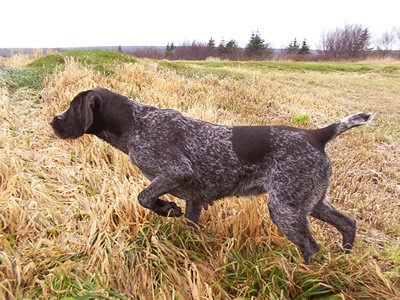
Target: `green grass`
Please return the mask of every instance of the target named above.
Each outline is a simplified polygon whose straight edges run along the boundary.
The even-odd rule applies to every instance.
[[[231,77],[238,80],[247,78],[245,75],[220,68],[209,67],[206,65],[198,64],[198,62],[194,63],[194,65],[192,61],[171,61],[163,60],[158,63],[163,67],[176,71],[177,74],[187,77],[192,78],[200,78],[211,74],[215,75],[219,78]]]
[[[391,73],[400,70],[400,66],[396,65],[383,65],[363,63],[337,62],[303,62],[281,61],[172,61],[164,61],[160,64],[171,69],[180,70],[192,67],[199,67],[210,72],[214,72],[226,68],[232,69],[255,70],[262,72],[279,71],[290,71],[303,72],[307,71],[324,72],[367,72],[371,71],[378,72],[386,72]]]
[[[308,124],[310,121],[310,116],[308,115],[299,115],[297,116],[292,118],[292,122],[302,124]]]
[[[37,68],[33,67],[11,67],[5,68],[0,70],[0,86],[6,86],[12,91],[22,88],[27,88],[37,90],[41,89],[44,76],[46,72],[44,69]]]
[[[51,54],[41,57],[32,62],[27,66],[34,67],[39,67],[52,70],[59,65],[63,65],[65,57],[71,57],[80,63],[88,65],[93,66],[96,71],[109,75],[115,71],[114,67],[116,64],[129,63],[136,63],[136,58],[130,55],[125,54],[118,52],[102,50],[75,50],[73,51],[68,51],[63,53]]]
[[[300,269],[291,274],[287,273],[279,260],[271,259],[277,253],[284,257],[295,264],[299,263],[296,258],[296,254],[284,248],[278,249],[273,249],[268,245],[261,247],[257,247],[246,241],[242,246],[240,250],[231,250],[227,255],[229,262],[220,268],[222,276],[220,280],[220,285],[232,294],[236,294],[246,298],[279,299],[302,299],[319,296],[332,296],[337,292],[317,274],[305,274]],[[300,294],[292,292],[290,275],[292,275],[295,283],[302,291]]]
[[[335,62],[301,62],[279,61],[170,61],[165,60],[158,62],[161,66],[174,70],[179,74],[193,78],[197,78],[212,74],[220,78],[230,77],[239,80],[247,77],[239,71],[245,70],[265,72],[276,71],[288,71],[303,72],[307,71],[324,72],[332,72],[336,71],[347,72],[367,72],[369,71],[391,73],[398,71],[400,66],[396,65],[384,65],[361,63]],[[118,52],[102,50],[75,50],[66,52],[46,55],[39,58],[24,67],[11,67],[0,70],[0,85],[4,85],[13,90],[15,90],[23,87],[37,90],[41,89],[44,76],[53,72],[57,66],[63,66],[65,62],[65,57],[71,57],[80,63],[94,67],[95,70],[104,74],[109,75],[115,72],[115,65],[123,63],[134,63],[138,60],[132,56]]]
[[[126,295],[101,287],[98,282],[100,277],[97,273],[83,279],[82,277],[68,275],[63,271],[61,270],[52,276],[49,276],[44,282],[44,284],[51,287],[49,295],[55,298],[60,298],[61,295],[63,299],[73,299],[77,300],[92,299],[103,299],[105,294],[114,299],[125,299]],[[33,291],[29,298],[35,298],[41,294],[41,287]]]
[[[95,70],[104,74],[109,75],[115,72],[115,65],[126,63],[134,63],[138,60],[133,56],[117,52],[101,50],[77,50],[61,53],[51,54],[43,56],[35,60],[26,66],[22,67],[8,67],[0,70],[0,86],[6,86],[13,92],[21,88],[26,88],[36,90],[40,90],[42,87],[43,80],[46,75],[53,73],[57,66],[63,67],[65,62],[65,58],[71,57],[83,64],[92,66]]]
[[[382,71],[383,69],[383,71],[388,73],[392,73],[400,69],[400,67],[398,66],[389,65],[384,67],[383,67]]]
[[[376,254],[383,258],[386,262],[386,263],[389,267],[387,271],[383,272],[387,277],[395,280],[400,278],[400,246],[398,245],[391,245],[385,244],[382,249],[379,249],[375,250]]]
[[[64,56],[60,53],[56,53],[58,54],[51,54],[44,56],[38,58],[29,64],[28,63],[28,67],[38,68],[42,68],[48,70],[54,70],[56,66],[65,64],[64,63]]]

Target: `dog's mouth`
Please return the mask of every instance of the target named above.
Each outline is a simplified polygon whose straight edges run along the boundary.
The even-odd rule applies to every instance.
[[[61,130],[63,129],[58,129],[56,130],[53,126],[53,130],[55,134],[58,138],[65,139],[69,138],[68,137],[65,132],[66,131]]]
[[[54,132],[57,137],[63,139],[67,139],[68,137],[68,136],[64,129],[61,127],[57,125],[57,121],[56,117],[49,121],[49,122]]]

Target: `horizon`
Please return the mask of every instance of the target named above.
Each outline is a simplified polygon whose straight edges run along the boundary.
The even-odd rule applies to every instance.
[[[246,5],[233,1],[214,1],[206,0],[199,5],[176,0],[172,0],[167,3],[156,1],[152,3],[132,3],[120,0],[113,1],[113,5],[91,1],[81,1],[73,0],[64,5],[62,15],[52,1],[44,0],[36,2],[22,0],[17,3],[8,1],[3,4],[3,12],[9,12],[0,19],[1,37],[0,48],[68,48],[105,46],[109,45],[124,46],[147,46],[162,47],[172,42],[176,45],[191,41],[207,42],[211,37],[218,43],[223,39],[227,41],[234,39],[241,48],[245,47],[253,32],[259,31],[263,39],[273,48],[280,49],[285,48],[295,37],[299,41],[306,39],[311,49],[317,49],[322,33],[350,24],[360,24],[370,30],[373,42],[384,33],[400,27],[400,22],[397,13],[400,9],[400,2],[393,0],[385,1],[384,5],[374,6],[359,0],[351,1],[339,0],[321,7],[320,2],[316,0],[300,3],[288,0],[277,3],[267,3],[263,1],[249,0]],[[398,40],[393,49],[400,49],[400,44]]]

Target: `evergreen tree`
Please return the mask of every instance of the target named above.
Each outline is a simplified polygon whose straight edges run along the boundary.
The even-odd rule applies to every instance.
[[[289,45],[286,50],[287,50],[288,55],[289,54],[297,54],[299,51],[300,46],[297,41],[296,37]]]
[[[215,55],[215,40],[211,37],[207,45],[207,56],[211,56]]]
[[[239,48],[237,43],[236,41],[232,39],[225,45],[225,52],[230,58],[234,58],[236,57],[238,48]]]
[[[269,49],[269,45],[265,43],[265,42],[261,37],[261,36],[258,30],[255,34],[254,31],[251,36],[250,40],[245,49],[245,55],[249,57],[258,58],[263,58],[271,54],[271,50]]]
[[[176,47],[175,48],[173,41],[170,45],[169,42],[166,47],[165,54],[164,53],[165,58],[168,58],[172,53],[172,52]]]
[[[200,43],[196,42],[194,39],[190,47],[189,48],[189,55],[188,59],[191,59],[196,60],[200,59]]]
[[[217,52],[218,56],[222,57],[226,55],[226,48],[225,41],[226,40],[222,39],[219,44],[217,50]]]
[[[306,39],[304,39],[302,43],[302,46],[298,52],[299,55],[306,55],[310,54],[310,50],[309,46],[306,41]]]
[[[370,32],[368,28],[365,28],[362,33],[361,38],[360,47],[362,50],[363,51],[369,52],[373,50],[374,49],[368,46],[370,46],[370,42],[371,36]]]
[[[168,43],[166,47],[165,54],[164,53],[165,58],[169,58],[168,57],[170,54],[170,44]]]
[[[350,48],[348,52],[349,52],[351,57],[360,57],[364,56],[373,49],[369,47],[370,43],[371,35],[368,28],[364,28],[360,25],[361,26],[352,26],[354,27],[349,26],[345,29],[350,37],[349,36],[348,40],[352,41],[348,43]]]
[[[211,37],[209,41],[208,42],[207,47],[213,49],[215,48],[215,40]]]

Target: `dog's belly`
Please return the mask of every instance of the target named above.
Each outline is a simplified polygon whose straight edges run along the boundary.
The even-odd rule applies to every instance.
[[[178,187],[170,191],[169,194],[170,194],[178,198],[182,199],[186,201],[189,201],[202,202],[201,198],[202,198],[200,194],[195,190],[182,187]]]
[[[267,193],[267,185],[268,181],[265,177],[266,173],[264,169],[262,174],[251,174],[254,176],[249,176],[245,178],[231,176],[216,178],[215,177],[213,182],[203,180],[199,178],[193,180],[170,191],[169,194],[187,201],[193,201],[212,204],[214,201],[231,196],[249,196]]]
[[[267,193],[267,189],[265,185],[265,182],[259,182],[261,183],[255,182],[252,182],[248,183],[239,183],[239,184],[233,192],[233,196],[253,196],[262,194]]]

